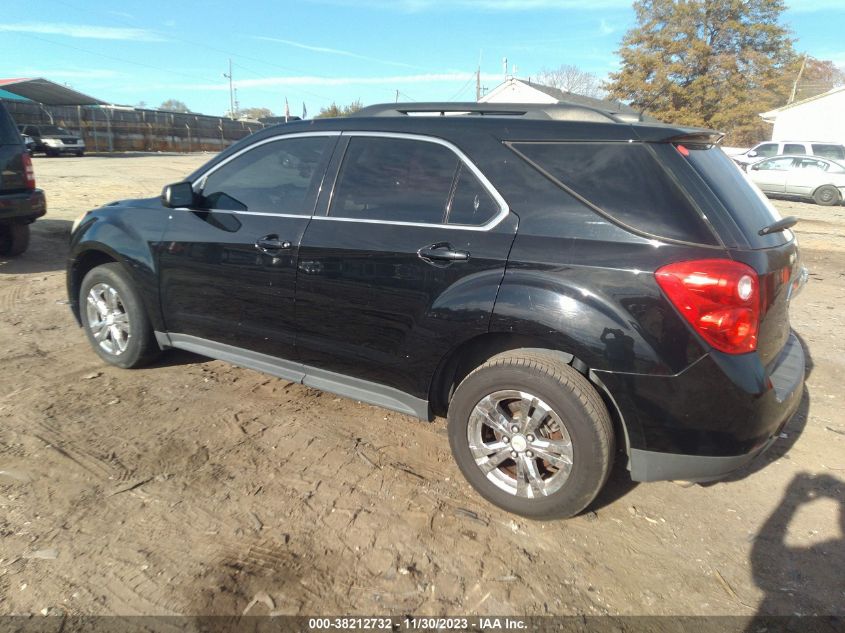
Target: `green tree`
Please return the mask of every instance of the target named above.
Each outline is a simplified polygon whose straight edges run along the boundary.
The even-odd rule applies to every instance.
[[[769,130],[757,114],[783,105],[787,102],[795,76],[797,59],[787,29],[779,22],[785,6],[783,0],[634,0],[637,26],[628,31],[618,52],[621,58],[621,71],[611,74],[608,86],[610,94],[648,112],[659,119],[676,124],[708,127],[726,131],[729,144],[746,145],[767,137]]]
[[[320,109],[320,112],[313,118],[345,117],[361,110],[363,107],[360,100],[354,100],[351,104],[341,107],[334,102],[330,106]]]
[[[166,111],[184,113],[189,113],[190,111],[184,102],[174,99],[168,99],[159,106],[159,110]]]

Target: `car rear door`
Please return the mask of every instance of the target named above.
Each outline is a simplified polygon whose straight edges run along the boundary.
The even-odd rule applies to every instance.
[[[440,139],[399,134],[345,133],[342,142],[343,160],[332,191],[325,192],[317,213],[305,233],[300,249],[297,288],[297,348],[301,361],[310,366],[395,388],[425,400],[431,374],[445,354],[461,341],[486,332],[518,221],[484,176],[456,147]]]
[[[793,168],[786,173],[785,192],[792,195],[811,196],[816,188],[828,181],[825,176],[829,163],[820,159],[810,158],[795,158]]]
[[[291,360],[295,355],[294,302],[297,254],[301,238],[311,218],[337,133],[310,133],[273,137],[254,144],[213,167],[196,181],[194,187],[199,194],[196,208],[173,209],[159,251],[161,303],[166,325],[172,340],[181,344],[206,345],[211,341]]]

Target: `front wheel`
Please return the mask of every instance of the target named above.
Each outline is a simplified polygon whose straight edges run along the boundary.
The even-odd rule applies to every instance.
[[[30,240],[30,224],[13,224],[0,225],[0,255],[7,256],[15,256],[23,254],[27,250]]]
[[[99,356],[108,363],[124,368],[134,368],[146,364],[155,358],[160,351],[154,337],[153,329],[139,296],[126,272],[120,264],[112,263],[99,266],[88,272],[82,281],[79,298],[82,324],[90,343]]]
[[[829,185],[823,185],[816,190],[813,195],[813,198],[817,205],[830,206],[837,204],[840,200],[840,195],[839,191],[835,186]]]
[[[456,389],[448,410],[448,429],[451,448],[458,465],[468,482],[487,500],[508,511],[534,519],[573,517],[592,502],[607,480],[616,447],[610,416],[600,396],[585,377],[562,360],[555,352],[522,348],[497,355],[469,374]]]

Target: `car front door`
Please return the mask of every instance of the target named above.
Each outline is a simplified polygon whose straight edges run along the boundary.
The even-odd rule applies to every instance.
[[[767,193],[781,194],[785,193],[786,178],[787,172],[791,169],[794,159],[791,157],[781,157],[768,160],[752,165],[749,170],[749,174],[754,183],[762,190]]]
[[[341,145],[345,145],[342,163],[330,196],[326,193],[300,247],[297,289],[298,353],[303,364],[391,387],[425,400],[429,379],[441,358],[461,341],[486,331],[518,221],[480,171],[456,147],[434,138],[345,132]]]
[[[330,155],[338,137],[335,133],[277,136],[257,143],[210,169],[194,183],[197,194],[196,208],[173,209],[159,251],[161,303],[166,325],[172,340],[200,346],[215,342],[283,358],[295,358],[294,301],[298,249],[303,233],[311,218]]]

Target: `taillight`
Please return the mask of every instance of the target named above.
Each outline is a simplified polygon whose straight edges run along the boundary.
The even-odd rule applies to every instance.
[[[36,184],[33,165],[30,155],[26,151],[23,155],[23,162],[25,185],[27,189],[35,189]]]
[[[730,260],[714,259],[679,262],[667,265],[657,270],[655,274],[658,283],[668,298],[702,338],[718,350],[731,354],[747,353],[756,350],[760,315],[760,289],[757,273],[747,265]]]

